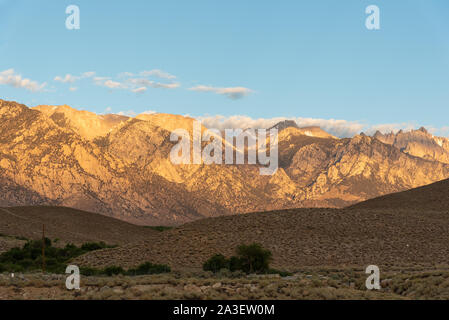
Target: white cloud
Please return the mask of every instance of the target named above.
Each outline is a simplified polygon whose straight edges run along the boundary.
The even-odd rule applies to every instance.
[[[123,72],[118,75],[119,78],[128,77],[133,77],[134,75],[134,73],[128,72]]]
[[[130,90],[135,93],[143,93],[147,91],[147,88],[145,87],[141,87],[137,88]]]
[[[135,117],[137,115],[135,111],[131,110],[126,110],[128,111],[121,111],[116,114],[121,115],[132,117]]]
[[[228,129],[269,128],[282,121],[287,120],[294,120],[299,127],[317,126],[333,135],[341,138],[354,136],[362,132],[370,135],[374,134],[377,130],[384,133],[392,132],[398,132],[400,129],[409,130],[417,127],[409,123],[389,124],[368,125],[357,121],[353,121],[330,119],[309,118],[295,117],[290,118],[284,117],[268,118],[262,118],[254,119],[250,117],[241,115],[229,116],[215,115],[217,116],[207,116],[195,117],[199,120],[201,120],[203,125],[209,128],[216,128],[221,130]]]
[[[156,114],[157,112],[152,110],[148,110],[141,113],[142,114]]]
[[[449,126],[445,126],[441,128],[437,130],[436,129],[436,133],[437,133],[443,136],[449,136]]]
[[[141,77],[133,78],[134,74],[130,72],[125,72],[121,73],[116,77],[121,79],[117,81],[109,77],[93,77],[94,83],[99,86],[103,86],[107,87],[111,89],[123,89],[128,90],[135,93],[142,93],[146,92],[148,88],[158,88],[173,89],[178,88],[181,84],[174,82],[164,83],[151,80],[146,77],[150,76],[154,76],[167,79],[172,79],[177,78],[160,70],[152,70],[150,71],[144,71],[140,72]]]
[[[133,85],[139,86],[150,87],[154,82],[150,80],[142,78],[132,78],[125,80],[129,83]]]
[[[73,83],[79,79],[79,77],[71,75],[72,74],[66,74],[64,77],[58,76],[57,75],[54,79],[54,81],[56,81],[64,83]]]
[[[198,85],[198,86],[190,88],[189,90],[201,92],[212,92],[217,94],[224,95],[229,98],[235,100],[240,99],[248,95],[253,92],[253,90],[243,87],[214,87],[210,86]]]
[[[96,76],[98,77],[93,77],[94,82],[99,82],[104,81],[110,79],[110,77],[102,77]]]
[[[76,87],[70,87],[69,90],[73,92],[78,90],[78,88]]]
[[[111,80],[107,80],[103,82],[102,81],[102,85],[108,88],[113,89],[123,89],[127,88],[126,85],[123,84],[119,82]]]
[[[156,82],[151,86],[154,88],[159,88],[174,89],[180,87],[180,84],[178,83],[169,83],[167,84]]]
[[[79,76],[72,75],[70,74],[66,74],[64,77],[58,76],[55,77],[54,80],[62,83],[73,83],[81,79],[94,77],[95,73],[96,72],[90,71],[89,72],[85,72],[83,73]]]
[[[416,125],[409,123],[393,123],[391,124],[383,124],[373,125],[368,128],[367,127],[366,133],[370,134],[374,134],[377,131],[384,133],[396,132],[400,130],[408,131],[411,130],[416,129]]]
[[[158,78],[171,80],[176,79],[176,76],[172,75],[168,73],[158,69],[153,69],[155,70],[144,71],[140,72],[140,75],[146,77],[156,77]]]
[[[138,115],[134,110],[122,110],[124,111],[120,111],[117,113],[115,114],[119,115],[131,117],[134,117]],[[140,113],[138,114],[154,114],[158,112],[152,110],[148,110]],[[111,107],[107,107],[104,112],[105,114],[108,113],[112,113],[112,109]]]
[[[155,88],[159,88],[174,89],[179,87],[181,85],[178,83],[165,83],[155,82],[155,81],[143,78],[129,78],[131,79],[127,79],[127,82],[135,86],[140,86],[148,88],[149,87]]]
[[[23,88],[30,91],[35,92],[42,91],[47,84],[46,82],[42,83],[39,83],[36,81],[31,80],[27,78],[23,78],[20,74],[15,73],[14,69],[8,69],[0,72],[0,84],[12,86],[18,88]]]
[[[159,69],[154,69],[152,70],[145,70],[137,73],[137,74],[130,72],[123,72],[118,75],[118,77],[133,77],[137,75],[143,77],[154,77],[162,79],[173,80],[177,78],[176,76],[169,73],[161,70]]]
[[[80,76],[84,78],[89,78],[93,77],[96,73],[97,72],[90,71],[89,72],[85,72]]]

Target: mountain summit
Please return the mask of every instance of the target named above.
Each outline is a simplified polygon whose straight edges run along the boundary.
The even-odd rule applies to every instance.
[[[377,131],[373,137],[382,142],[393,146],[408,154],[433,161],[437,161],[449,164],[449,139],[441,137],[436,137],[431,134],[423,127],[419,128],[421,129],[405,132],[401,130],[397,133],[383,134]]]
[[[277,131],[281,131],[287,128],[299,128],[295,121],[291,120],[285,120],[278,123],[269,129],[274,129],[272,128],[279,130]]]

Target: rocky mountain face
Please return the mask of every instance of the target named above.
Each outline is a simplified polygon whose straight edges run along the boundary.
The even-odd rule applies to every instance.
[[[192,133],[192,118],[166,114],[140,115],[134,118],[112,115],[99,115],[66,107],[40,106],[32,109],[17,103],[0,100],[0,206],[29,205],[61,205],[99,213],[139,224],[178,224],[206,217],[299,207],[340,207],[381,195],[429,184],[449,177],[449,165],[442,156],[437,158],[430,148],[418,153],[417,148],[407,147],[379,135],[372,137],[362,135],[349,139],[338,139],[317,128],[301,128],[287,123],[279,126],[279,170],[272,176],[262,176],[257,165],[175,165],[170,161],[169,154],[176,142],[169,141],[173,129],[183,128]],[[424,144],[422,140],[411,139],[408,145]]]
[[[80,135],[87,140],[91,140],[97,137],[105,135],[111,131],[116,126],[127,121],[129,117],[114,114],[100,115],[86,111],[78,111],[66,105],[60,106],[50,106],[43,105],[32,108],[39,111],[40,111],[52,119],[58,126],[72,130]]]
[[[383,134],[377,131],[374,137],[382,142],[393,146],[408,154],[430,160],[434,160],[445,163],[449,163],[449,138],[436,137],[426,131],[425,127],[418,130],[413,130],[408,132],[400,131],[397,133]]]

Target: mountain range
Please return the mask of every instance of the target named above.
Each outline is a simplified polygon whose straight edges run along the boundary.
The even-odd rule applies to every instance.
[[[377,132],[373,137],[362,134],[340,140],[317,127],[299,128],[294,122],[284,121],[275,126],[279,131],[279,170],[272,176],[261,176],[257,165],[174,165],[168,157],[175,142],[169,141],[172,130],[183,128],[191,132],[194,118],[161,113],[143,114],[133,117],[109,114],[101,115],[64,106],[38,106],[33,108],[14,102],[0,100],[0,207],[34,205],[64,206],[98,213],[134,223],[146,225],[177,225],[202,218],[253,212],[305,207],[343,207],[378,196],[418,187],[449,178],[449,139],[433,136],[424,129],[386,134]]]

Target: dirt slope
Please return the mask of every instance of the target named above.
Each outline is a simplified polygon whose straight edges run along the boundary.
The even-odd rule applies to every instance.
[[[357,209],[386,209],[390,210],[395,209],[429,210],[445,212],[449,214],[449,180],[444,180],[429,185],[397,193],[387,195],[362,202],[351,207]]]
[[[46,237],[53,240],[58,239],[65,243],[69,242],[79,244],[90,241],[103,241],[109,244],[121,245],[146,239],[152,239],[158,236],[158,232],[141,226],[134,225],[98,214],[62,207],[14,207],[10,208],[0,208],[0,234],[17,237],[24,237],[30,239],[40,239],[42,236],[42,225],[45,224]]]
[[[189,269],[201,268],[203,262],[214,254],[220,253],[230,257],[238,245],[258,242],[273,252],[275,267],[294,270],[306,266],[344,266],[351,265],[362,267],[372,263],[383,267],[427,264],[449,263],[449,221],[447,213],[414,211],[395,209],[391,210],[319,209],[297,209],[292,210],[215,218],[200,220],[162,233],[160,237],[154,240],[103,251],[93,252],[79,258],[76,263],[94,266],[117,265],[128,267],[147,261],[169,264],[174,269]]]

